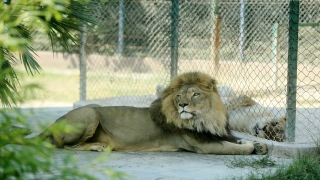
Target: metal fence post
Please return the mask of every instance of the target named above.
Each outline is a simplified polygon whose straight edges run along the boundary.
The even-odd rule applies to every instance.
[[[213,37],[214,37],[213,44],[213,52],[212,56],[214,61],[215,66],[214,67],[215,75],[217,76],[219,75],[220,61],[220,45],[221,27],[221,19],[219,11],[219,0],[212,0],[211,3],[213,11],[213,18],[215,18],[215,27]]]
[[[273,78],[275,91],[277,89],[278,85],[278,74],[277,76],[278,70],[278,57],[277,59],[278,53],[278,48],[279,32],[279,24],[277,23],[276,22],[273,26],[273,30],[272,28],[273,33],[272,50],[272,55],[273,71]]]
[[[245,4],[245,0],[240,0],[241,3],[240,8],[240,25],[239,29],[240,27],[239,44],[239,57],[238,57],[241,63],[242,61],[243,63],[244,58],[244,54],[243,50],[244,52],[245,35],[245,7],[246,9]]]
[[[124,14],[125,10],[124,5],[124,0],[119,0],[119,29],[118,46],[118,51],[119,55],[122,55],[123,53],[123,42],[124,26]]]
[[[86,61],[85,44],[86,44],[87,36],[86,31],[87,33],[87,29],[85,25],[82,25],[82,31],[80,35],[80,49],[79,56],[80,64],[79,62],[80,70],[80,100],[86,100],[86,80],[87,82],[86,73],[86,69],[87,71],[86,64],[87,66]]]
[[[299,0],[291,0],[289,4],[289,34],[288,47],[289,45],[288,52],[288,68],[287,91],[287,106],[286,113],[287,119],[286,123],[287,127],[286,132],[286,136],[287,142],[294,142],[295,140],[295,135],[296,113],[296,101],[297,71],[297,67],[298,45],[298,36],[299,14]]]
[[[170,66],[171,78],[172,78],[177,75],[178,54],[179,38],[178,30],[179,18],[179,0],[171,0],[172,4],[172,8],[171,17],[172,21],[171,26],[172,29],[171,34],[171,61]]]

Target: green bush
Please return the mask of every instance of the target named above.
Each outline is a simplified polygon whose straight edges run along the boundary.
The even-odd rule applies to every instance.
[[[97,23],[91,15],[93,11],[93,7],[94,1],[82,0],[69,0],[65,1],[57,0],[35,0],[31,1],[27,0],[14,0],[4,5],[4,1],[0,1],[0,104],[5,107],[10,107],[17,104],[20,97],[17,90],[20,86],[18,74],[16,70],[17,66],[21,63],[25,68],[25,70],[28,74],[33,75],[41,72],[41,68],[35,58],[37,55],[34,48],[36,32],[40,32],[44,35],[42,39],[47,41],[53,51],[56,51],[61,48],[68,52],[72,51],[72,47],[79,45],[79,32],[83,31],[82,25],[86,25],[89,29],[93,25]]]
[[[289,180],[287,179],[294,180],[316,180],[320,179],[320,156],[319,154],[315,155],[314,153],[310,153],[312,154],[300,155],[290,164],[286,166],[283,166],[277,169],[275,173],[260,174],[260,175],[255,174],[251,174],[249,178],[247,179],[253,180],[257,179],[266,180]]]
[[[77,166],[74,158],[70,155],[66,156],[62,165],[59,165],[51,158],[54,153],[53,147],[37,138],[32,139],[24,138],[24,135],[29,133],[28,129],[22,128],[12,128],[12,124],[16,124],[25,125],[25,119],[21,112],[17,110],[11,112],[0,110],[0,116],[2,117],[0,133],[0,179],[45,179],[69,179],[96,179],[96,178],[81,172]],[[14,145],[10,143],[18,144],[22,145]]]

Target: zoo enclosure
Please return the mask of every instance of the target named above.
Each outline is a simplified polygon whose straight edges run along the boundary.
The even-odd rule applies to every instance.
[[[246,94],[264,106],[269,108],[277,116],[287,115],[287,141],[315,143],[319,139],[320,111],[320,75],[319,60],[320,50],[320,29],[319,25],[320,15],[320,1],[294,1],[272,0],[265,1],[249,0],[203,0],[199,1],[167,0],[158,1],[148,0],[111,0],[98,5],[94,15],[99,21],[99,25],[93,29],[88,29],[87,33],[82,34],[82,45],[80,53],[81,83],[80,96],[82,100],[131,95],[138,96],[155,93],[156,84],[167,84],[173,75],[188,71],[202,71],[217,77],[220,86],[227,86],[232,88],[237,95]]]

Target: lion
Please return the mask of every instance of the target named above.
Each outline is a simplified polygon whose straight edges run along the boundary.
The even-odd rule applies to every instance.
[[[266,139],[281,142],[287,141],[286,140],[285,132],[286,128],[286,116],[279,118],[275,117],[268,109],[262,106],[249,97],[245,95],[240,95],[239,97],[233,98],[225,103],[227,109],[229,114],[230,126],[231,130],[233,130],[248,133],[254,136]]]
[[[125,106],[116,106],[102,107],[96,104],[92,104],[72,110],[65,115],[56,120],[51,126],[37,136],[49,142],[58,148],[62,148],[72,150],[82,150],[103,151],[107,146],[112,148],[115,151],[188,151],[197,153],[214,154],[265,154],[268,152],[266,144],[235,138],[231,133],[228,122],[227,111],[218,93],[215,79],[206,74],[198,72],[189,72],[177,76],[173,78],[170,84],[163,92],[160,98],[156,99],[150,106],[145,108]],[[54,133],[56,131],[50,131],[59,123],[63,123],[77,128],[77,131]]]
[[[245,95],[241,95],[237,97],[231,88],[227,87],[219,87],[218,90],[219,94],[222,94],[223,98],[223,102],[227,109],[229,117],[230,129],[236,131],[241,132],[248,133],[254,136],[270,140],[281,142],[285,142],[286,140],[285,132],[286,126],[286,117],[277,118],[266,108],[260,105],[249,97]],[[156,93],[157,97],[161,97],[165,88],[163,85],[157,85],[156,89]]]

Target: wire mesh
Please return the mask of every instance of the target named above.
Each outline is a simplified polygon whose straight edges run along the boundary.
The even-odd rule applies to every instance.
[[[270,111],[276,117],[286,116],[288,101],[288,75],[291,71],[288,67],[289,32],[290,9],[288,0],[203,0],[199,1],[175,0],[129,0],[109,0],[98,5],[94,15],[99,21],[99,25],[87,32],[87,38],[85,48],[87,63],[87,99],[94,99],[121,96],[137,96],[155,93],[156,84],[168,84],[172,73],[172,61],[176,53],[178,59],[176,69],[178,74],[189,71],[200,71],[208,73],[216,77],[220,86],[226,86],[232,88],[236,95],[245,94]],[[319,140],[320,124],[320,74],[320,47],[320,1],[299,1],[298,47],[297,56],[296,97],[294,113],[296,111],[295,141],[313,143]],[[174,18],[179,21],[174,25]],[[257,114],[263,110],[256,109]],[[176,2],[178,7],[172,8]],[[246,117],[244,113],[238,115]]]

